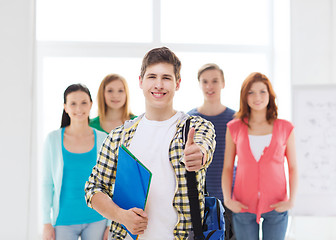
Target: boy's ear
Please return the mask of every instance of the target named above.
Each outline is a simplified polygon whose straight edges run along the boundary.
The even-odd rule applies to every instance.
[[[142,90],[142,83],[143,81],[140,75],[139,78],[139,85]]]
[[[181,81],[181,78],[177,80],[176,83],[176,91],[179,90]]]

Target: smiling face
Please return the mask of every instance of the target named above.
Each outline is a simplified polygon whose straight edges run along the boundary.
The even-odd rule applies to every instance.
[[[176,79],[174,72],[174,65],[167,63],[158,63],[148,66],[146,69],[144,76],[139,78],[140,87],[143,91],[145,97],[146,103],[146,111],[157,110],[165,110],[170,111],[173,107],[173,98],[175,93],[179,88],[181,79]]]
[[[105,101],[107,108],[115,109],[116,110],[121,108],[125,105],[126,99],[126,95],[125,88],[121,80],[114,80],[105,86],[104,95]]]
[[[224,87],[225,85],[224,80],[219,70],[215,69],[211,69],[205,71],[200,75],[199,80],[200,87],[203,93],[204,99],[205,101],[214,102],[220,102],[221,91]]]
[[[250,89],[249,89],[247,97],[247,102],[251,110],[258,111],[265,111],[267,110],[267,106],[269,102],[269,93],[267,87],[267,85],[260,81],[259,81],[252,84]]]
[[[77,122],[88,121],[88,119],[92,105],[92,103],[88,94],[82,91],[77,91],[69,93],[66,97],[66,102],[64,105],[64,109],[69,116],[71,120],[71,124],[73,122]]]

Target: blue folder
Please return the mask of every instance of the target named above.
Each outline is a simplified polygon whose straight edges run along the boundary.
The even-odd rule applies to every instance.
[[[136,207],[144,210],[146,205],[152,174],[128,149],[123,145],[119,147],[116,177],[113,198],[113,200],[119,207],[127,210]],[[133,239],[137,239],[137,236],[132,234],[123,226]]]

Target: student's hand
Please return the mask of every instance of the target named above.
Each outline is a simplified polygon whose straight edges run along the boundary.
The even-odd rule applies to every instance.
[[[191,128],[189,131],[188,135],[188,139],[187,139],[184,151],[184,154],[185,166],[188,171],[197,171],[201,169],[203,165],[203,154],[200,147],[194,142],[195,129]]]
[[[238,201],[233,200],[231,199],[227,199],[229,200],[224,200],[224,202],[225,206],[231,210],[232,212],[237,213],[241,212],[242,209],[248,209],[248,207],[240,202]]]
[[[103,240],[108,240],[109,231],[109,227],[106,227],[105,231],[104,232]]]
[[[54,227],[50,224],[44,224],[43,232],[42,237],[43,240],[55,240],[55,232]]]
[[[122,224],[133,234],[136,235],[143,234],[145,229],[147,228],[148,220],[147,214],[141,209],[137,208],[132,208],[124,212],[123,220]]]
[[[283,201],[270,205],[271,208],[275,208],[273,209],[278,212],[283,212],[287,211],[293,207],[293,205],[292,201],[288,200],[289,201]]]

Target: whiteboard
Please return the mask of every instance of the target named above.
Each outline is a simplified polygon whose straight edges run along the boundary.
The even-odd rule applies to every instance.
[[[292,94],[293,98],[293,122],[295,126],[296,145],[299,177],[299,184],[296,202],[293,211],[293,215],[331,216],[336,216],[336,85],[321,86],[293,86],[293,90]]]

